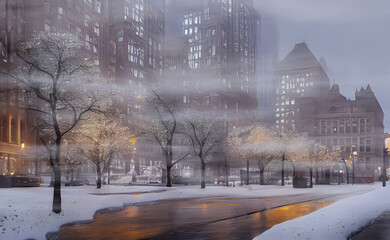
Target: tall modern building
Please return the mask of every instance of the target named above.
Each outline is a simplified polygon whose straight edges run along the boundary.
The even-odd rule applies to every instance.
[[[145,102],[145,96],[152,90],[156,90],[158,86],[163,83],[163,74],[165,58],[165,0],[121,0],[119,1],[109,1],[108,7],[109,15],[109,61],[108,66],[109,70],[109,74],[114,80],[115,84],[120,85],[125,91],[125,110],[129,115],[138,113],[143,110]],[[125,161],[125,172],[135,172],[140,175],[144,175],[148,168],[153,167],[161,168],[162,164],[162,156],[158,145],[153,142],[139,140],[136,150],[130,157],[129,161]],[[132,119],[131,125],[133,133],[138,131],[137,124],[143,124]]]
[[[273,107],[274,105],[274,86],[273,82],[274,78],[274,69],[279,61],[277,57],[279,50],[279,38],[277,28],[275,21],[272,16],[262,15],[261,28],[261,41],[259,42],[261,50],[261,58],[260,62],[261,66],[258,69],[258,73],[256,74],[258,79],[258,99],[259,117],[263,123],[274,125],[275,121],[275,116]]]
[[[131,98],[129,102],[129,112],[140,108],[142,104],[141,97],[146,95],[147,91],[159,84],[163,79],[165,36],[165,32],[164,13],[165,5],[163,0],[149,1],[151,0],[123,0],[119,1],[109,1],[109,8],[110,23],[109,34],[109,65],[110,73],[116,80],[115,82],[125,88],[127,93]]]
[[[321,103],[327,96],[330,85],[329,79],[318,60],[309,49],[306,43],[300,43],[295,45],[294,49],[277,65],[274,74],[274,108],[276,129],[296,129],[297,117],[296,98],[301,97],[312,97]]]
[[[169,88],[175,85],[181,95],[184,104],[189,104],[200,96],[208,95],[208,104],[226,113],[231,117],[246,113],[257,113],[257,81],[256,77],[260,64],[260,50],[259,46],[261,23],[260,15],[255,9],[252,1],[241,0],[235,1],[207,1],[192,3],[188,1],[172,1],[167,11],[175,11],[172,15],[175,19],[179,18],[180,24],[175,24],[170,18],[171,14],[167,12],[167,32],[171,32],[174,38],[181,39],[187,52],[179,63],[186,62],[187,66],[182,70],[186,72],[185,77],[181,74],[177,77],[170,75],[170,79],[165,79]],[[172,70],[177,71],[176,67],[168,65],[167,74]],[[167,52],[168,57],[173,55]],[[170,63],[176,62],[170,59]]]

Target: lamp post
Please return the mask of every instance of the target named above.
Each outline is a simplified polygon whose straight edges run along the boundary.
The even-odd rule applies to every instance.
[[[348,186],[349,183],[349,173],[348,169],[347,160],[343,159],[342,160],[345,165],[346,173],[346,182]]]
[[[338,181],[339,179],[338,184],[339,185],[341,185],[341,176],[343,172],[342,170],[339,170],[339,176]]]
[[[388,154],[388,150],[390,149],[386,148],[384,150],[383,162],[382,177],[382,186],[385,187],[386,187],[387,174],[386,173],[386,155]]]
[[[355,182],[355,159],[357,156],[357,151],[355,151],[353,152],[352,161],[352,186]]]

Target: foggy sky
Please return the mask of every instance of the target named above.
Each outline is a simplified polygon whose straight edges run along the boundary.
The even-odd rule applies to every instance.
[[[262,15],[275,21],[279,38],[279,59],[284,58],[293,48],[296,43],[305,41],[318,59],[323,56],[327,62],[328,66],[334,73],[330,80],[333,84],[333,77],[340,86],[341,93],[348,98],[354,99],[355,90],[369,83],[378,99],[385,114],[385,131],[390,132],[390,32],[390,1],[386,0],[255,0],[255,5]]]

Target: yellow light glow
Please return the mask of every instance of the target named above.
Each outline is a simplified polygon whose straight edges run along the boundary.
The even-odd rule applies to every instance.
[[[25,144],[23,142],[21,145],[22,149],[26,148],[25,147]]]
[[[206,206],[214,205],[217,206],[238,206],[238,204],[230,203],[204,203],[201,205]]]
[[[130,141],[130,143],[136,143],[137,142],[137,138],[132,138],[128,141]]]
[[[132,196],[139,197],[143,194],[136,194],[138,195],[134,195]]]
[[[133,151],[136,151],[137,148],[133,148]]]

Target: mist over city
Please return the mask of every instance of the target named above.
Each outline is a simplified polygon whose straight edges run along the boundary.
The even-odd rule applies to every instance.
[[[260,240],[301,239],[340,240],[389,239],[390,191],[388,186],[390,137],[388,82],[390,75],[390,32],[386,27],[390,22],[390,2],[378,0],[45,0],[0,0],[0,205],[0,239],[96,240],[103,239],[251,239]]]

